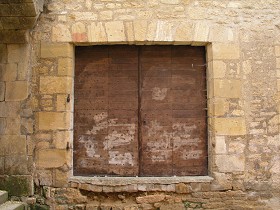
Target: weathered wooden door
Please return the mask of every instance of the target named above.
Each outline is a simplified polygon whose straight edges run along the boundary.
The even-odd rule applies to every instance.
[[[203,47],[177,46],[96,46],[92,47],[76,47],[76,54],[75,98],[74,123],[74,175],[156,176],[168,176],[203,175],[207,174],[206,107],[205,52]]]
[[[140,53],[140,69],[141,74],[140,83],[140,97],[141,101],[140,108],[141,131],[140,172],[141,176],[166,176],[203,175],[207,173],[206,120],[206,102],[205,57],[204,48],[200,48],[187,46],[142,46]]]

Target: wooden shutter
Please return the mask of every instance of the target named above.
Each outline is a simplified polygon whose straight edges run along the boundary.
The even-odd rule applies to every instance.
[[[206,102],[205,51],[203,47],[178,46],[96,46],[92,47],[76,47],[76,61],[74,127],[74,175],[81,175],[154,176],[168,176],[203,175],[207,174],[207,139]]]

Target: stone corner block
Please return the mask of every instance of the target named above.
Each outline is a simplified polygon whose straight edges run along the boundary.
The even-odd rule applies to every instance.
[[[241,117],[235,117],[231,118],[215,118],[214,121],[214,132],[218,135],[227,135],[231,136],[242,135],[246,135],[246,128],[245,119]]]
[[[66,93],[70,94],[72,93],[72,89],[73,79],[70,77],[66,77],[48,76],[44,76],[40,77],[40,93],[45,94],[51,94],[62,93]]]
[[[40,168],[57,168],[62,166],[65,164],[67,164],[67,152],[66,150],[52,149],[48,149],[44,150],[39,150],[37,153],[36,162],[35,162],[37,167]]]
[[[39,112],[37,116],[38,118],[38,129],[41,130],[67,130],[71,128],[72,122],[72,118],[70,113],[64,112]]]
[[[213,59],[214,60],[219,59],[223,60],[228,60],[239,59],[240,57],[240,50],[239,45],[235,44],[216,43],[212,43],[212,47],[211,45],[212,50],[211,55]]]

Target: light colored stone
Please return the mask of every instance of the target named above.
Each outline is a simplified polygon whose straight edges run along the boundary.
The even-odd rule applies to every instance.
[[[107,42],[107,37],[106,33],[105,28],[101,22],[97,22],[99,23],[92,23],[90,24],[92,25],[88,26],[88,38],[89,42],[93,42],[94,43],[99,42],[103,43],[101,42]]]
[[[193,37],[194,27],[192,23],[184,21],[183,21],[179,23],[177,28],[176,31],[174,39],[177,42],[184,44],[190,44],[192,40],[193,42]]]
[[[214,108],[213,108],[214,110],[213,115],[216,116],[224,116],[229,110],[229,103],[227,99],[223,98],[216,98],[212,101]]]
[[[126,36],[127,36],[126,38],[128,42],[134,42],[135,40],[134,36],[133,23],[131,22],[125,22],[125,26]]]
[[[242,69],[244,73],[245,74],[249,74],[253,71],[252,70],[251,60],[245,60],[247,61],[243,61],[242,65]]]
[[[138,41],[144,41],[146,40],[146,36],[149,36],[149,34],[147,34],[147,30],[148,24],[147,20],[137,20],[133,22],[134,30],[135,41],[137,42]]]
[[[126,41],[125,33],[124,28],[124,23],[121,21],[110,21],[112,22],[107,22],[105,23],[105,27],[107,35],[108,41],[111,42],[121,42]]]
[[[42,42],[41,45],[41,58],[51,58],[62,57],[66,57],[73,58],[74,56],[73,46],[71,44],[67,43],[56,43],[58,44],[48,43]]]
[[[215,162],[218,168],[219,172],[241,172],[245,170],[245,158],[244,154],[240,155],[216,155],[215,157],[216,161]]]
[[[64,95],[57,95],[57,102],[56,100],[57,108],[56,106],[57,111],[73,111],[73,96],[62,94]],[[69,102],[67,101],[69,98]]]
[[[213,175],[214,176],[214,180],[211,184],[211,189],[215,191],[218,190],[225,190],[232,189],[232,176],[231,174],[225,173],[214,172]]]
[[[275,53],[276,57],[280,57],[280,46],[275,46]]]
[[[68,186],[68,182],[69,172],[62,171],[58,169],[56,169],[54,174],[53,183],[54,187],[66,187]]]
[[[65,93],[72,94],[73,80],[71,77],[65,77],[47,76],[42,76],[44,77],[40,77],[40,92],[43,94],[50,94],[61,93]]]
[[[242,84],[240,80],[234,80],[236,79],[230,80],[214,79],[214,90],[213,90],[215,97],[235,98],[241,98],[241,96]]]
[[[244,150],[246,145],[245,144],[238,141],[231,141],[233,142],[229,142],[229,144],[228,149],[229,153],[240,154],[244,154]]]
[[[71,146],[71,142],[73,141],[73,132],[71,131],[59,131],[55,133],[53,139],[53,144],[56,149],[67,149],[65,148],[69,147],[68,150]]]
[[[74,75],[74,68],[73,59],[71,58],[61,58],[59,59],[58,60],[58,75],[67,76],[73,77]]]
[[[71,128],[72,121],[70,113],[60,112],[39,112],[38,115],[38,129],[41,130],[66,130]]]
[[[8,117],[15,118],[19,116],[20,110],[20,102],[0,102],[0,117]]]
[[[88,39],[87,35],[86,28],[85,24],[81,23],[82,22],[78,22],[72,25],[72,40],[75,42],[86,42]]]
[[[214,42],[222,42],[226,43],[231,42],[235,40],[235,37],[233,29],[228,27],[220,26],[221,25],[217,26],[211,27],[209,35],[209,41]]]
[[[76,21],[92,21],[97,20],[97,14],[94,12],[87,12],[83,11],[85,12],[72,12],[71,14],[71,18],[72,18]]]
[[[46,149],[48,150],[40,150],[37,152],[35,164],[39,169],[46,168],[56,168],[61,167],[65,164],[66,164],[67,157],[67,153],[66,150],[50,149]]]
[[[181,1],[179,0],[160,0],[161,3],[166,4],[177,4]]]
[[[5,100],[8,101],[20,101],[25,100],[28,96],[28,82],[26,81],[16,81],[12,82],[6,82],[6,87]]]
[[[276,58],[276,68],[280,68],[280,58]]]
[[[212,57],[214,60],[219,59],[224,60],[222,59],[228,60],[239,59],[240,57],[240,52],[239,45],[235,44],[221,43],[212,43]]]
[[[101,11],[99,15],[101,21],[102,20],[112,20],[113,18],[113,12],[109,10],[107,11]]]
[[[225,137],[223,136],[216,136],[215,139],[215,153],[218,154],[226,154],[227,152],[227,148],[225,140]]]
[[[224,78],[226,74],[226,64],[222,61],[212,61],[208,63],[209,75],[210,78]]]
[[[240,135],[245,135],[246,133],[246,128],[245,119],[240,117],[235,117],[237,118],[215,118],[214,121],[214,132],[218,135],[233,135],[231,136]]]
[[[208,41],[209,29],[210,28],[209,23],[205,22],[199,22],[195,24],[194,29],[194,36],[193,41],[196,42],[206,42]]]
[[[69,28],[67,25],[62,24],[58,24],[52,28],[52,41],[57,42],[71,42],[72,40]]]

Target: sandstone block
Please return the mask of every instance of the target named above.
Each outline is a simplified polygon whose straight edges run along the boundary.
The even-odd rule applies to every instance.
[[[226,154],[227,152],[227,148],[225,140],[225,137],[223,136],[216,136],[215,139],[215,153],[218,154]]]
[[[216,116],[224,116],[229,110],[229,101],[228,103],[227,99],[221,98],[216,98],[212,100],[212,101],[214,108],[213,108],[214,110],[213,115]]]
[[[134,30],[135,41],[144,41],[146,40],[147,32],[148,22],[145,20],[137,20],[133,22]]]
[[[214,60],[216,61],[212,61],[208,63],[209,75],[210,78],[224,78],[226,74],[226,64],[222,61],[218,61]]]
[[[154,39],[154,41],[160,41],[158,42],[167,41],[172,41],[173,39],[173,26],[174,26],[172,22],[166,21],[157,21],[155,34]]]
[[[212,43],[212,52],[210,52],[213,60],[219,59],[223,60],[223,59],[227,60],[228,59],[239,59],[240,57],[240,52],[239,45],[235,44],[216,43]]]
[[[14,155],[12,156],[6,156],[5,159],[5,174],[14,175],[24,174],[28,174],[28,172],[29,164],[32,162],[27,160],[30,158],[25,155]]]
[[[8,135],[20,135],[21,133],[21,126],[20,117],[18,116],[19,117],[11,118],[6,118],[5,132],[4,133]]]
[[[86,27],[85,24],[81,23],[82,22],[78,22],[72,25],[72,40],[75,42],[86,42],[88,40],[86,31]]]
[[[22,58],[22,55],[24,55],[24,46],[26,45],[18,44],[9,44],[8,46],[7,44],[8,54],[8,63],[13,63],[20,62]]]
[[[242,88],[242,84],[240,80],[228,80],[214,79],[213,83],[214,83],[213,93],[215,97],[236,98],[241,98]]]
[[[245,157],[242,153],[242,155],[216,155],[215,158],[215,162],[218,168],[219,172],[241,172],[245,170]]]
[[[66,150],[50,149],[46,149],[48,150],[39,150],[37,154],[35,163],[38,168],[57,168],[63,166],[67,161],[67,154]]]
[[[35,181],[36,185],[46,185],[51,186],[52,184],[52,171],[50,170],[36,170],[36,174],[35,177],[36,177],[34,181]]]
[[[127,41],[130,42],[134,43],[133,42],[135,41],[134,34],[133,23],[131,22],[125,22],[125,29],[127,37]]]
[[[154,203],[163,201],[165,199],[165,195],[161,194],[157,194],[155,195],[150,195],[138,197],[136,197],[136,202],[139,203]]]
[[[66,146],[71,147],[70,143],[72,142],[73,138],[73,132],[71,131],[59,131],[55,133],[53,139],[53,144],[56,149],[65,149],[68,147]]]
[[[214,179],[214,180],[211,184],[211,189],[215,191],[218,190],[225,190],[232,189],[232,175],[230,174],[215,172],[213,173]]]
[[[186,22],[181,22],[178,26],[176,30],[175,36],[174,39],[177,43],[178,42],[186,44],[190,44],[193,39],[194,27],[192,23]]]
[[[275,53],[276,57],[280,57],[280,46],[275,46]]]
[[[160,2],[164,4],[179,4],[180,2],[180,0],[161,0]]]
[[[62,57],[66,57],[73,58],[74,56],[73,46],[71,44],[67,43],[55,43],[57,44],[50,43],[46,43],[42,42],[41,45],[41,58],[51,58]]]
[[[90,27],[89,25],[88,28],[88,38],[89,42],[93,42],[94,43],[99,42],[103,43],[101,42],[107,42],[107,37],[106,33],[105,28],[102,23],[98,22],[100,23],[91,23]]]
[[[8,155],[25,155],[26,153],[26,138],[25,136],[15,135],[1,135],[0,138],[0,146],[1,144],[0,150],[0,154],[1,156]]]
[[[238,135],[245,135],[246,133],[246,128],[245,119],[240,117],[235,117],[237,118],[215,118],[214,121],[214,132],[218,135],[233,135],[231,136]]]
[[[71,34],[69,29],[67,25],[62,24],[58,24],[52,28],[52,41],[55,42],[71,42],[72,40]]]
[[[226,43],[234,41],[235,37],[233,29],[228,27],[220,26],[214,26],[213,28],[212,26],[209,35],[209,41],[214,42],[222,42]]]
[[[121,21],[112,21],[110,22],[106,22],[105,25],[106,32],[108,37],[108,41],[113,42],[119,42],[126,41],[126,38],[124,28],[124,23]]]
[[[178,183],[180,184],[176,184],[175,189],[176,193],[182,194],[185,193],[189,193],[190,191],[190,187],[183,183]]]
[[[60,112],[39,112],[38,115],[38,120],[39,118],[38,125],[39,130],[66,130],[71,128],[72,121],[71,118],[70,113]]]
[[[58,75],[67,76],[73,77],[74,75],[74,68],[73,59],[69,58],[61,58],[59,59],[58,60]]]
[[[7,61],[7,45],[5,44],[0,44],[0,63],[6,63]]]
[[[4,82],[0,82],[0,102],[4,101],[5,97],[5,83]]]
[[[15,81],[17,77],[17,64],[13,63],[11,64],[6,64],[4,68],[3,66],[1,77],[1,81]]]
[[[44,76],[40,77],[40,91],[42,94],[46,94],[65,93],[69,93],[69,95],[72,91],[72,85],[73,79],[70,77],[65,77],[47,76]]]
[[[27,81],[16,81],[12,82],[6,82],[6,87],[5,100],[8,101],[20,101],[25,100],[28,96],[28,85]]]
[[[57,95],[57,111],[72,111],[73,109],[73,100],[72,102],[73,98],[70,95],[66,94],[68,95],[63,94],[65,95]],[[70,101],[67,100],[69,99]]]
[[[280,58],[276,58],[276,68],[280,68]]]
[[[194,36],[193,40],[196,42],[206,42],[208,41],[209,27],[210,29],[209,23],[205,22],[200,22],[196,23],[194,31]]]
[[[14,118],[18,117],[20,110],[20,102],[0,102],[0,117],[10,117]]]
[[[58,169],[56,169],[54,175],[53,183],[54,187],[67,187],[68,184],[69,172],[65,172]]]

